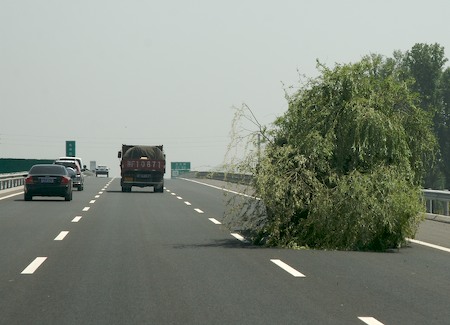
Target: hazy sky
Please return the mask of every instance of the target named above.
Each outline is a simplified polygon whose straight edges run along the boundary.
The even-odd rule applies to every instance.
[[[262,124],[268,124],[287,110],[283,87],[298,86],[298,73],[312,77],[316,75],[316,58],[327,64],[356,62],[364,55],[375,53],[391,56],[394,50],[407,51],[416,43],[438,43],[446,48],[446,57],[450,57],[450,1],[446,0],[307,0],[196,0],[157,1],[145,0],[0,0],[0,158],[54,158],[65,155],[65,140],[76,140],[76,152],[88,166],[91,160],[110,167],[116,177],[119,171],[117,153],[122,144],[164,144],[168,163],[175,161],[190,161],[193,169],[204,170],[220,165],[224,160],[233,114],[232,107],[248,104]]]

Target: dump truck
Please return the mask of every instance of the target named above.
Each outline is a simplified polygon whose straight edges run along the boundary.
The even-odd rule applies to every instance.
[[[122,192],[131,192],[132,187],[153,187],[155,193],[156,192],[163,193],[164,189],[165,159],[165,155],[163,149],[163,145],[150,146],[146,145],[130,145],[122,144],[122,150],[118,152],[118,156],[121,160],[120,164],[121,172],[121,182]]]

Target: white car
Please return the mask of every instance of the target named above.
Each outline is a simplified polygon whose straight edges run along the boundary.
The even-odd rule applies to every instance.
[[[98,166],[95,171],[96,175],[96,177],[99,175],[107,175],[105,176],[109,177],[109,168],[105,166]]]
[[[59,157],[58,160],[73,160],[77,161],[82,171],[85,171],[86,170],[86,166],[83,165],[82,160],[81,158],[77,157]]]
[[[74,172],[72,179],[73,186],[77,188],[79,190],[77,191],[82,191],[84,188],[84,178],[81,167],[79,165],[77,160],[58,160],[54,161],[54,164],[65,166],[67,168],[72,168]]]

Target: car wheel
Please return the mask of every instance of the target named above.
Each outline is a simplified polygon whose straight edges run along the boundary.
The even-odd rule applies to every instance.
[[[32,195],[26,194],[24,196],[24,200],[27,201],[31,201],[32,199]]]
[[[65,195],[65,201],[71,201],[72,199],[72,191],[67,191]]]

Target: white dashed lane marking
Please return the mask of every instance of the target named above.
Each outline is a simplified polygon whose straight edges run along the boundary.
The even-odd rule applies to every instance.
[[[290,266],[278,259],[271,259],[270,261],[277,265],[281,268],[295,277],[305,277],[305,275],[304,275]]]
[[[96,202],[96,200],[92,200],[88,203],[92,204]]]
[[[379,322],[379,321],[372,317],[358,317],[358,319],[369,325],[383,325],[383,323]]]
[[[189,206],[191,206],[191,203],[187,201],[184,202],[184,203]]]
[[[222,223],[220,222],[214,218],[209,218],[209,220],[215,224],[219,225]]]
[[[82,217],[81,216],[77,216],[70,222],[75,222],[73,223],[79,222]]]
[[[21,273],[22,274],[33,274],[47,258],[48,257],[37,257],[34,261],[27,266]]]
[[[201,214],[202,214],[205,212],[200,209],[197,208],[193,210],[195,210],[195,211]]]
[[[243,242],[246,242],[245,238],[239,234],[237,233],[231,233],[232,236],[239,240]]]
[[[84,207],[82,211],[88,211],[90,208],[91,207]]]
[[[60,241],[64,239],[67,235],[70,232],[68,231],[61,231],[59,235],[53,240],[58,241]]]

